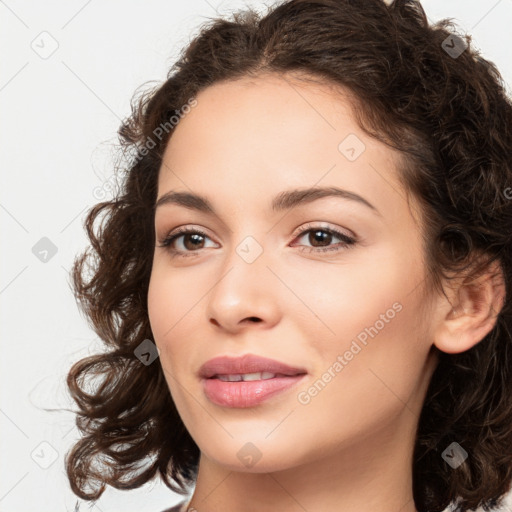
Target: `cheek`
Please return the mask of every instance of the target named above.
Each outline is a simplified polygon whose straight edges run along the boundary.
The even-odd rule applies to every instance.
[[[174,327],[180,319],[184,317],[191,308],[194,302],[194,298],[189,290],[194,289],[191,285],[190,277],[186,277],[182,272],[172,272],[168,265],[163,261],[155,259],[148,289],[148,314],[153,334],[158,342],[162,343],[174,334]]]
[[[383,310],[388,323],[381,320],[382,324],[366,314],[340,316],[337,324],[338,332],[335,343],[330,343],[321,356],[321,363],[315,369],[315,375],[308,383],[308,387],[298,390],[297,397],[300,427],[304,432],[313,432],[333,449],[346,442],[347,446],[356,439],[378,436],[380,432],[395,430],[393,425],[406,408],[405,414],[419,414],[422,398],[420,390],[425,376],[423,371],[428,351],[428,344],[422,342],[415,320],[416,306],[409,296],[407,302],[403,297],[400,303],[402,309]]]
[[[161,353],[161,362],[164,369],[172,373],[179,370],[188,370],[192,366],[195,353],[190,343],[200,323],[202,299],[206,290],[201,288],[197,276],[194,278],[194,268],[190,267],[189,272],[182,269],[173,272],[165,263],[161,262],[153,266],[148,292],[148,316],[154,340]],[[172,381],[168,383],[172,385]]]
[[[184,301],[180,299],[180,295],[173,292],[176,288],[176,284],[167,272],[162,272],[158,266],[154,266],[148,289],[148,316],[154,341],[160,352],[160,362],[172,399],[179,410],[183,410],[183,398],[180,392],[180,387],[175,381],[176,369],[173,365],[173,361],[184,362],[184,354],[180,349],[180,343],[176,343],[177,340],[184,339],[179,319],[184,316]]]
[[[315,318],[310,315],[301,324],[301,332],[313,345],[317,363],[314,368],[315,378],[320,378],[319,389],[326,381],[329,389],[318,402],[326,401],[323,407],[329,408],[329,401],[351,403],[349,410],[356,410],[358,397],[364,398],[378,408],[381,401],[387,399],[397,401],[396,395],[407,399],[418,381],[430,347],[424,332],[424,321],[419,318],[422,314],[423,287],[419,285],[423,279],[421,258],[415,258],[414,253],[399,250],[391,246],[347,266],[341,266],[335,271],[328,265],[315,269],[315,279],[302,277],[297,281],[295,290],[299,296],[309,298]],[[340,364],[339,355],[343,360]]]
[[[165,293],[165,286],[162,278],[158,275],[158,271],[153,270],[150,280],[147,299],[148,303],[148,315],[153,335],[157,344],[159,343],[166,316],[164,311],[169,311],[170,303],[170,294]]]
[[[379,244],[374,247],[356,252],[347,256],[347,261],[330,264],[322,264],[317,261],[302,261],[298,270],[292,263],[281,270],[282,281],[293,284],[294,296],[290,295],[290,302],[283,314],[288,316],[296,321],[301,320],[301,329],[310,334],[309,340],[324,340],[318,347],[321,351],[341,350],[345,344],[360,333],[364,336],[365,329],[377,324],[377,330],[388,330],[389,324],[401,324],[403,315],[396,312],[404,302],[410,302],[415,285],[421,281],[422,266],[418,258],[414,258],[414,253],[401,250],[396,243]]]
[[[180,294],[176,293],[176,284],[167,272],[162,271],[158,266],[154,266],[149,285],[148,294],[148,315],[154,341],[161,352],[162,358],[162,364],[164,369],[168,369],[168,361],[171,360],[170,354],[172,347],[170,340],[176,338],[176,332],[179,326],[178,319],[185,314],[183,297],[180,298]]]

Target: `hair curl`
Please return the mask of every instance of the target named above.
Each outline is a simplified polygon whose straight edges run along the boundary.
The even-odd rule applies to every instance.
[[[269,73],[302,75],[352,92],[357,122],[367,134],[399,150],[404,160],[399,172],[404,185],[421,201],[429,283],[442,291],[442,278],[470,267],[476,253],[485,256],[480,266],[470,269],[473,276],[497,260],[505,278],[506,300],[492,331],[470,350],[456,354],[439,353],[440,360],[431,380],[419,422],[414,452],[413,477],[414,498],[417,510],[437,512],[456,502],[456,511],[496,507],[510,487],[512,476],[512,236],[512,105],[497,67],[472,48],[470,35],[460,36],[469,45],[456,59],[447,53],[442,44],[454,33],[452,20],[445,19],[430,26],[419,1],[396,0],[389,5],[380,0],[293,0],[272,6],[264,17],[249,9],[234,13],[232,20],[216,19],[204,25],[170,70],[165,83],[132,98],[132,112],[119,129],[120,146],[130,157],[121,188],[112,200],[100,202],[90,210],[84,225],[92,245],[76,258],[72,273],[75,295],[94,330],[108,348],[106,352],[77,361],[70,370],[67,381],[72,396],[78,405],[77,424],[83,435],[66,456],[66,468],[73,492],[84,499],[98,499],[108,485],[121,489],[137,488],[159,474],[168,487],[182,495],[197,476],[199,449],[186,430],[172,400],[160,364],[142,365],[133,352],[144,339],[153,339],[148,319],[147,296],[155,238],[153,222],[158,178],[163,153],[173,129],[168,130],[169,119],[202,90],[215,83]],[[456,471],[450,468],[440,455],[455,439],[470,455]],[[164,137],[157,128],[167,126]]]

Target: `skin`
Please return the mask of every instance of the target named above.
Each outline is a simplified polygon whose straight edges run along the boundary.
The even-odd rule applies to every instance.
[[[398,181],[396,152],[365,134],[353,119],[350,96],[323,86],[283,77],[266,75],[212,85],[197,95],[198,105],[182,118],[168,144],[159,177],[158,198],[170,191],[193,192],[208,197],[218,214],[211,215],[173,204],[160,205],[155,212],[156,245],[148,298],[150,322],[170,392],[185,425],[201,451],[199,474],[190,506],[200,512],[270,510],[290,512],[416,511],[412,494],[412,457],[416,428],[427,387],[438,360],[434,346],[451,353],[466,350],[479,341],[494,325],[491,309],[500,304],[500,289],[483,280],[482,293],[464,293],[462,286],[446,297],[427,293],[420,233],[421,218],[416,201],[407,195]],[[244,409],[220,407],[207,400],[196,372],[203,363],[218,355],[238,356],[249,352],[307,369],[306,382],[259,405]],[[355,201],[334,197],[324,198],[280,212],[271,211],[270,200],[284,190],[315,186],[336,186],[364,197],[379,213]],[[159,243],[179,226],[201,229],[208,235],[197,247],[186,234],[174,242],[175,249],[188,256],[173,255]],[[349,361],[344,355],[358,335],[384,316],[389,320]],[[336,236],[316,244],[310,227],[336,229],[357,239],[356,244],[343,248]],[[366,149],[352,162],[337,148],[348,134],[356,134]],[[254,238],[264,251],[250,264],[236,250],[248,235]],[[331,368],[331,380],[305,404],[297,396],[309,390]],[[250,468],[236,454],[250,442],[262,457]],[[339,355],[344,359],[342,371],[332,371]],[[394,305],[401,308],[391,320],[385,315]],[[320,252],[321,247],[339,247],[338,251]],[[478,298],[483,302],[477,312],[473,306]]]

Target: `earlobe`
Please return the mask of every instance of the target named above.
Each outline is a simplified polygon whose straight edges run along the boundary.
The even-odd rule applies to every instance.
[[[440,307],[441,317],[434,334],[434,345],[440,350],[447,353],[460,353],[470,349],[481,341],[493,329],[496,324],[497,317],[505,302],[505,287],[502,269],[499,264],[495,263],[483,274],[474,280],[465,279],[454,292],[458,299],[452,304],[444,297],[444,304]]]

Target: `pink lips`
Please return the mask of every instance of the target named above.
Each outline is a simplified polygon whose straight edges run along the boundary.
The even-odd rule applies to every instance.
[[[257,405],[271,397],[289,388],[304,378],[307,372],[304,368],[293,367],[278,361],[250,354],[247,354],[241,357],[235,358],[224,356],[211,359],[201,366],[199,373],[205,394],[210,401],[220,406],[244,408]],[[235,375],[265,372],[276,374],[274,378],[249,381],[228,382],[219,379],[218,376]]]

